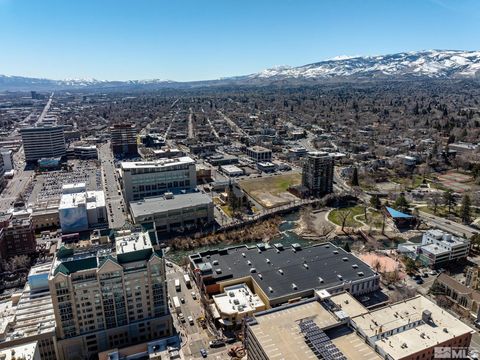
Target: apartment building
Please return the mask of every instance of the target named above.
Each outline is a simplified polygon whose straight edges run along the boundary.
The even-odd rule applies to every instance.
[[[14,162],[13,155],[13,151],[9,149],[1,149],[0,152],[2,158],[4,171],[6,171],[6,172],[14,169]]]
[[[303,164],[302,179],[302,184],[308,191],[310,196],[321,197],[332,192],[333,190],[333,178],[334,160],[328,153],[315,151],[317,152],[309,152],[306,157]]]
[[[49,126],[45,125],[36,127],[24,128],[20,130],[25,154],[25,160],[28,162],[35,162],[43,158],[58,158],[66,155],[66,147],[64,131],[64,127],[55,125]]]
[[[111,146],[112,150],[115,155],[122,154],[128,155],[129,154],[137,154],[137,130],[135,124],[127,123],[121,124],[116,124],[110,127],[111,141]]]
[[[49,284],[55,311],[56,329],[58,349],[58,359],[88,359],[100,352],[141,343],[149,340],[170,336],[172,332],[172,322],[168,306],[163,251],[154,249],[149,233],[141,232],[122,231],[117,233],[115,245],[93,245],[79,248],[62,246],[58,251],[49,278]]]
[[[196,176],[195,161],[189,157],[180,157],[178,158],[139,162],[121,162],[122,180],[125,201],[127,202],[140,200],[146,197],[158,196],[168,192],[178,193],[182,190],[193,190],[196,186]]]

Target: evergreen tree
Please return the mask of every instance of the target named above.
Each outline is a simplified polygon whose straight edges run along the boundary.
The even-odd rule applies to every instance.
[[[453,194],[452,190],[449,189],[444,192],[443,198],[445,206],[447,206],[448,210],[448,211],[450,214],[452,209],[455,205],[455,198]]]
[[[370,206],[376,209],[379,209],[381,206],[381,202],[379,196],[376,194],[375,194],[371,196],[370,201]]]
[[[394,204],[395,209],[404,212],[408,211],[409,205],[409,204],[405,197],[403,193],[401,193],[399,197],[396,200]]]
[[[470,197],[466,194],[462,197],[462,201],[460,211],[460,216],[463,222],[468,224],[471,220],[471,202]]]
[[[354,167],[352,176],[351,185],[354,186],[359,186],[358,171],[357,167]]]
[[[348,242],[346,242],[344,246],[344,250],[347,252],[351,252],[351,250]]]

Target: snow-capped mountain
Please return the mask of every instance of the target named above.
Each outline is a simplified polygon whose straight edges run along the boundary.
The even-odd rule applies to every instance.
[[[174,84],[175,82],[168,80],[153,79],[147,80],[112,81],[103,80],[99,80],[91,78],[87,79],[73,79],[55,80],[39,78],[34,78],[15,76],[0,75],[0,90],[68,90],[85,88],[86,89],[100,89],[134,87],[162,87]]]
[[[148,80],[111,81],[92,79],[74,79],[56,80],[0,75],[0,90],[62,90],[85,89],[139,89],[143,90],[165,88],[186,88],[212,86],[261,85],[279,82],[283,84],[309,82],[313,81],[318,82],[324,80],[335,81],[363,79],[368,80],[409,79],[445,79],[480,78],[480,51],[434,50],[409,52],[386,55],[370,56],[338,56],[332,59],[297,67],[281,66],[265,70],[254,74],[211,80],[188,82],[179,82],[154,79]]]
[[[411,52],[374,56],[359,56],[355,57],[341,56],[333,59],[297,67],[282,66],[269,69],[246,76],[251,79],[297,79],[348,78],[352,77],[373,78],[406,77],[451,78],[469,78],[480,76],[480,51],[432,50],[427,51]]]

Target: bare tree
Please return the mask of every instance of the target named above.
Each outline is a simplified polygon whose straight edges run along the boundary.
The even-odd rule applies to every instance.
[[[338,211],[338,212],[342,226],[341,224],[341,229],[343,233],[349,214],[350,216],[351,210],[349,209],[342,209]]]

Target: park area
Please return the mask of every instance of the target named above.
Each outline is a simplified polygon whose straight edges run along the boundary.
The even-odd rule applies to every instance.
[[[438,175],[438,179],[443,186],[444,187],[453,191],[456,192],[462,193],[471,189],[471,183],[473,180],[472,176],[455,171],[451,171],[441,175]]]
[[[298,199],[297,197],[287,191],[287,189],[291,186],[299,185],[301,181],[301,175],[298,173],[292,173],[290,174],[284,174],[253,179],[243,180],[239,181],[239,185],[245,192],[264,208],[272,208],[284,205]]]

